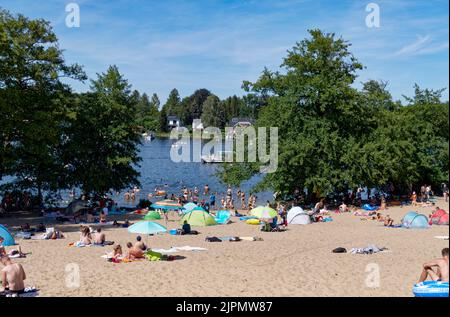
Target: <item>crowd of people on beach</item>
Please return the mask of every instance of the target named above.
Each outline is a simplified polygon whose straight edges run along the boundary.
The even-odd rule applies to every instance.
[[[145,258],[151,250],[149,246],[144,243],[141,236],[137,236],[135,242],[126,242],[126,252],[119,243],[114,245],[114,241],[108,241],[101,225],[109,224],[113,227],[126,228],[133,224],[127,219],[123,222],[113,221],[108,223],[108,217],[111,211],[120,210],[117,203],[110,199],[102,198],[92,207],[87,210],[74,213],[72,220],[83,223],[80,227],[80,239],[72,245],[79,246],[113,246],[112,251],[107,254],[108,261],[113,262],[132,261]],[[309,214],[313,222],[317,222],[331,212],[342,213],[352,213],[356,216],[362,216],[365,220],[369,219],[381,222],[388,227],[393,226],[396,221],[388,214],[382,212],[389,209],[387,199],[390,195],[383,193],[372,192],[360,186],[356,191],[349,191],[347,196],[343,196],[337,206],[335,206],[336,201],[323,198],[312,205]],[[234,216],[242,216],[245,211],[251,210],[257,206],[257,196],[253,194],[248,195],[240,189],[233,191],[232,187],[228,186],[225,192],[221,194],[220,202],[217,201],[218,193],[211,190],[206,183],[201,192],[198,187],[189,188],[183,187],[178,195],[174,193],[169,195],[165,189],[155,188],[155,193],[148,196],[150,198],[160,198],[169,199],[181,205],[191,202],[203,207],[208,213],[220,209],[234,211]],[[16,295],[21,293],[25,290],[24,282],[26,275],[24,269],[20,263],[14,263],[11,257],[26,257],[20,247],[7,253],[3,245],[4,238],[0,237],[0,261],[4,267],[1,272],[3,291],[0,295]],[[420,282],[430,279],[434,281],[448,281],[448,248],[443,248],[442,257],[428,262],[424,264],[419,280]],[[288,210],[294,206],[301,200],[305,200],[306,193],[301,194],[297,188],[293,194],[293,200],[287,202],[279,201],[275,203],[267,201],[266,205],[275,209],[277,213],[273,224],[286,227]],[[432,187],[424,184],[420,189],[419,194],[413,191],[408,199],[411,206],[433,207],[433,212],[440,211],[439,207],[434,204]],[[42,222],[32,228],[28,223],[20,225],[21,232],[30,233],[47,232],[46,227]],[[177,234],[184,235],[198,233],[192,229],[188,222],[184,221]],[[134,201],[140,192],[139,187],[125,193],[124,199]],[[442,192],[445,202],[448,202],[448,188],[447,184],[442,184]],[[50,239],[64,238],[64,235],[57,230],[54,230]],[[377,206],[374,210],[360,210],[361,203],[365,203],[370,206]],[[11,203],[9,196],[5,196],[2,201],[2,205]],[[99,225],[94,231],[89,224]],[[359,207],[351,203],[355,201],[360,201]]]

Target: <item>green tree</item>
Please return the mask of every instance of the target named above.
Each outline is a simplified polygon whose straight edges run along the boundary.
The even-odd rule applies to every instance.
[[[256,94],[267,103],[261,110],[257,125],[264,127],[279,127],[279,149],[278,168],[275,173],[265,175],[261,186],[268,186],[283,193],[289,193],[296,187],[306,187],[319,196],[331,191],[353,185],[358,181],[348,171],[347,162],[343,159],[351,150],[354,142],[368,131],[364,127],[364,108],[357,103],[358,92],[351,87],[356,77],[356,72],[363,67],[348,50],[349,44],[341,39],[336,39],[334,34],[326,34],[318,30],[310,31],[311,38],[303,40],[290,50],[282,65],[284,72],[272,72],[266,69],[256,83],[244,82],[244,88]],[[234,164],[224,168],[238,177],[253,175],[257,170],[257,164]],[[238,169],[247,169],[247,173]]]
[[[225,110],[222,103],[218,97],[214,95],[210,95],[207,99],[203,105],[203,112],[201,116],[202,123],[206,127],[214,127],[223,128],[226,123],[226,117]]]
[[[190,96],[184,99],[181,105],[180,112],[179,110],[178,114],[185,125],[191,125],[194,119],[200,119],[203,111],[203,105],[211,94],[207,89],[198,89]]]
[[[60,80],[63,76],[78,80],[85,80],[86,76],[78,65],[67,65],[64,60],[62,52],[59,48],[57,38],[48,22],[40,19],[32,20],[21,15],[13,16],[6,11],[0,9],[0,114],[0,175],[5,174],[15,176],[17,180],[16,185],[21,187],[37,189],[38,196],[42,202],[42,190],[54,191],[64,187],[64,167],[61,162],[60,158],[62,138],[61,133],[62,122],[73,113],[70,107],[71,88]]]
[[[112,190],[119,191],[130,186],[139,184],[138,179],[139,174],[135,169],[140,160],[138,153],[138,147],[140,140],[137,130],[136,110],[136,94],[131,94],[130,86],[120,73],[116,66],[110,66],[106,73],[97,74],[97,80],[91,80],[91,89],[89,93],[79,95],[76,108],[76,117],[70,121],[66,130],[68,142],[65,146],[64,153],[65,162],[70,168],[72,185],[80,187],[86,193],[97,195],[102,195]]]

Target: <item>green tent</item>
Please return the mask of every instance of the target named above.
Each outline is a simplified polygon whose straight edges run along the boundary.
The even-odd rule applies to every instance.
[[[156,211],[150,211],[146,214],[148,215],[145,215],[143,219],[146,220],[156,220],[161,219],[161,218],[160,214]]]
[[[184,215],[181,220],[181,223],[185,223],[183,222],[186,221],[192,226],[207,226],[216,225],[217,223],[214,218],[213,216],[212,216],[201,208],[197,207],[192,210]]]

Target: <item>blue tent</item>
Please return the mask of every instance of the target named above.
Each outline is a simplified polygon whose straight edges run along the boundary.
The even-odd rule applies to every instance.
[[[402,225],[404,228],[417,229],[424,229],[429,228],[429,221],[427,217],[425,215],[416,213],[417,212],[408,212],[410,213],[406,214],[402,220]]]
[[[4,226],[0,225],[0,236],[4,239],[3,246],[11,246],[15,245],[15,242],[13,237],[10,233]]]
[[[227,210],[221,210],[217,212],[215,219],[218,224],[227,224],[229,221],[231,217],[231,212]]]
[[[408,212],[404,217],[403,216],[402,223],[408,223],[412,221],[412,219],[418,215],[418,213],[414,211],[412,211]]]

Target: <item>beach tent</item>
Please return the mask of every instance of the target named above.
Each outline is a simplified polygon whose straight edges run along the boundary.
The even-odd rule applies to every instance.
[[[225,224],[229,223],[231,216],[231,212],[227,210],[221,210],[216,213],[215,221],[219,224]]]
[[[288,212],[287,216],[287,220],[288,224],[292,224],[305,225],[312,223],[311,222],[310,216],[300,207],[292,207]]]
[[[15,242],[13,237],[9,231],[2,225],[0,225],[0,236],[4,239],[3,246],[11,246],[15,245]]]
[[[161,215],[156,211],[149,211],[144,217],[143,219],[146,220],[157,220],[161,219]]]
[[[415,217],[419,214],[418,213],[414,211],[412,211],[408,212],[404,217],[403,216],[402,223],[410,223],[414,217]]]
[[[424,215],[410,212],[406,215],[405,216],[402,221],[402,226],[406,228],[415,229],[422,229],[429,228],[428,218]]]
[[[88,203],[89,202],[79,199],[72,201],[65,210],[65,214],[67,215],[71,215],[78,212],[83,210],[87,210],[89,208]]]
[[[440,209],[439,209],[435,211],[431,216],[430,224],[439,225],[449,225],[449,214],[444,211],[446,210]]]
[[[186,221],[192,226],[207,226],[216,225],[217,223],[213,216],[212,216],[201,208],[202,207],[196,207],[191,211],[187,213],[182,217],[181,222],[183,224],[185,220]]]

